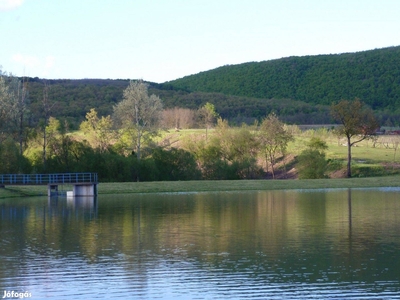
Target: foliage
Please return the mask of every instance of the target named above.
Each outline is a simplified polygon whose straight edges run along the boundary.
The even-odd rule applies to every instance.
[[[186,140],[186,148],[195,155],[204,179],[221,179],[225,180],[258,178],[262,173],[256,159],[258,148],[258,142],[254,134],[249,127],[244,125],[239,128],[230,128],[226,120],[219,119],[214,134],[207,142],[203,140],[200,141],[192,139]]]
[[[132,140],[134,144],[134,150],[136,150],[136,156],[139,164],[140,164],[142,143],[143,139],[157,131],[157,126],[161,116],[162,104],[161,99],[153,94],[149,96],[148,93],[148,87],[143,81],[131,81],[128,87],[123,91],[123,100],[114,107],[114,116],[119,122],[121,127],[132,133]],[[137,173],[137,181],[139,181],[139,173]]]
[[[273,178],[275,178],[274,166],[276,162],[277,154],[285,155],[288,143],[294,139],[291,133],[285,129],[284,125],[273,112],[263,120],[258,130],[258,139],[262,149],[266,164],[271,166],[272,174]]]
[[[267,171],[271,168],[274,176],[274,166],[279,156],[284,156],[293,133],[299,131],[298,127],[287,127],[283,122],[299,123],[322,122],[330,121],[336,118],[343,123],[337,132],[347,137],[349,147],[368,137],[377,126],[374,115],[359,100],[339,102],[331,107],[332,117],[328,114],[329,106],[322,101],[314,102],[310,97],[299,102],[298,94],[291,94],[294,90],[303,88],[304,81],[288,84],[296,74],[297,65],[293,65],[293,75],[288,73],[275,84],[274,97],[269,99],[247,93],[245,82],[240,91],[245,93],[240,95],[227,95],[217,91],[197,91],[168,84],[155,84],[122,80],[54,80],[46,82],[37,78],[21,79],[0,73],[0,169],[4,172],[98,172],[103,181],[132,181],[140,176],[141,180],[240,179],[260,178],[265,170],[261,169],[258,159],[261,152],[267,163]],[[160,125],[161,103],[159,96],[165,99],[164,126],[180,128],[184,123],[186,127],[202,126],[196,117],[202,116],[206,131],[206,139],[202,136],[187,143],[186,148],[161,148],[154,138]],[[317,172],[325,159],[325,150],[320,143],[308,144],[306,161],[316,160],[317,165],[311,168],[320,177],[322,173]],[[377,113],[381,119],[389,120],[387,116],[396,116],[396,105],[382,107],[379,99],[372,107],[381,110]],[[290,59],[277,60],[277,77],[286,72],[285,65]],[[221,117],[214,131],[207,132],[217,115],[216,110]],[[69,130],[78,128],[78,122],[83,121],[80,126],[85,135],[71,134]],[[390,163],[395,159],[399,142],[393,140],[394,157],[390,151]],[[180,132],[175,132],[176,147],[181,147]],[[285,99],[278,93],[280,84],[285,85]],[[331,134],[326,128],[317,134],[324,138]],[[218,79],[221,86],[227,84],[222,77]],[[308,89],[305,94],[312,95],[314,90]],[[357,177],[367,172],[356,172]],[[376,138],[372,146],[379,145]],[[257,85],[247,91],[257,90]],[[114,110],[114,120],[109,116]],[[248,77],[254,76],[248,69]],[[276,77],[271,77],[268,81],[273,82]],[[395,125],[396,118],[389,121]],[[394,99],[390,105],[398,103]],[[310,59],[317,61],[318,57]],[[389,53],[382,51],[385,56]]]
[[[201,178],[201,174],[197,166],[195,158],[191,153],[182,149],[172,148],[169,150],[165,150],[159,147],[155,149],[154,148],[152,156],[156,168],[158,172],[155,180],[161,181],[188,180],[197,180]]]
[[[325,151],[328,149],[327,143],[317,137],[313,137],[307,144],[307,149],[303,150],[297,158],[298,162],[297,166],[299,175],[299,179],[311,179],[326,178],[325,172],[326,172],[328,161],[327,163]]]
[[[20,154],[23,154],[23,146],[26,141],[26,135],[28,124],[28,107],[29,105],[27,88],[25,82],[23,82],[16,77],[11,75],[9,76],[0,76],[0,141],[10,136],[18,141]]]
[[[0,144],[0,174],[26,173],[31,173],[31,166],[29,160],[20,153],[18,148],[13,140],[9,138]]]
[[[351,147],[360,142],[370,137],[379,129],[379,125],[371,109],[365,107],[364,103],[360,101],[357,97],[354,101],[342,100],[339,103],[332,105],[331,110],[332,115],[341,125],[337,130],[338,135],[344,135],[347,140],[348,153],[347,172],[347,177],[351,177]]]
[[[326,55],[295,57],[291,57],[261,62],[253,62],[236,65],[228,65],[215,69],[168,82],[169,86],[176,89],[181,89],[192,92],[210,92],[264,99],[290,99],[307,102],[311,104],[328,105],[339,99],[352,99],[358,96],[374,109],[385,110],[385,114],[391,110],[399,113],[400,95],[400,85],[398,84],[400,76],[400,47],[390,47],[383,49],[379,49],[355,53],[347,53],[335,55]]]
[[[111,121],[111,116],[103,117],[99,118],[97,115],[97,111],[93,108],[86,115],[86,120],[81,123],[80,128],[85,133],[94,138],[94,147],[99,149],[102,152],[106,151],[110,146],[110,144],[114,137],[114,131],[112,130],[113,124],[112,119]]]
[[[293,124],[330,124],[333,120],[329,114],[329,106],[340,99],[352,99],[359,97],[374,110],[381,124],[392,126],[400,124],[400,62],[400,46],[355,53],[282,58],[282,59],[225,66],[162,84],[148,83],[149,93],[159,96],[163,101],[164,108],[171,109],[176,107],[196,110],[208,102],[215,104],[215,109],[223,119],[227,119],[231,124],[240,126],[244,122],[251,125],[255,120],[261,121],[263,117],[273,112],[277,114],[282,121]],[[31,126],[37,126],[43,117],[43,86],[48,85],[48,98],[55,102],[50,114],[61,121],[68,120],[71,130],[78,129],[86,114],[91,108],[95,108],[99,116],[112,115],[114,106],[123,98],[123,91],[131,84],[129,80],[118,79],[46,80],[35,78],[20,79],[29,93],[29,110]],[[8,77],[3,72],[1,77]]]
[[[215,110],[215,106],[211,103],[207,102],[204,106],[199,109],[199,114],[202,121],[201,124],[205,126],[206,130],[206,141],[208,137],[208,130],[213,124],[218,114]]]

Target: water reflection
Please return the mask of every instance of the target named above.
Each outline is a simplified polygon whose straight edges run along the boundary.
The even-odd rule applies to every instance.
[[[238,192],[218,193],[140,195],[116,195],[94,199],[35,199],[0,200],[1,225],[0,230],[1,245],[0,288],[30,289],[33,296],[71,299],[86,298],[93,292],[99,298],[132,298],[278,298],[347,297],[390,298],[400,291],[399,263],[397,258],[400,253],[400,216],[399,190],[368,190],[344,189],[342,190]]]
[[[72,214],[85,217],[86,215],[90,218],[96,218],[97,214],[97,197],[91,196],[82,196],[78,197],[48,197],[48,210],[49,214],[54,215],[61,214],[59,215],[64,216]]]

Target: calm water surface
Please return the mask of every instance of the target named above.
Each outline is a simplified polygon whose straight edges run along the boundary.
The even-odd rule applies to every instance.
[[[7,199],[0,200],[0,298],[4,297],[4,291],[27,292],[35,299],[53,298],[58,299],[242,299],[400,299],[400,189],[343,189],[337,190],[240,192],[177,194],[99,196],[97,200],[89,199],[72,200],[39,198]]]

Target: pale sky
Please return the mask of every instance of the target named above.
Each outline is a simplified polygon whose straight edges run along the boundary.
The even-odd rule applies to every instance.
[[[160,83],[226,65],[275,59],[283,57],[353,52],[400,45],[400,0],[158,0],[0,0],[0,64],[3,70],[16,75],[52,79],[79,79],[83,78],[140,79]]]

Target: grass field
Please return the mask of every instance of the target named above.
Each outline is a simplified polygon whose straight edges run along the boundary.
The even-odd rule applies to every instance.
[[[400,187],[400,176],[390,176],[386,177],[371,177],[367,178],[335,179],[294,180],[247,180],[225,181],[195,181],[151,182],[109,183],[99,183],[98,190],[99,195],[104,194],[150,193],[167,193],[208,192],[256,190],[273,190],[296,189],[311,189],[334,188],[359,188],[382,187]],[[8,186],[0,189],[0,199],[4,198],[28,196],[47,196],[47,186]],[[63,188],[68,189],[68,187]]]

